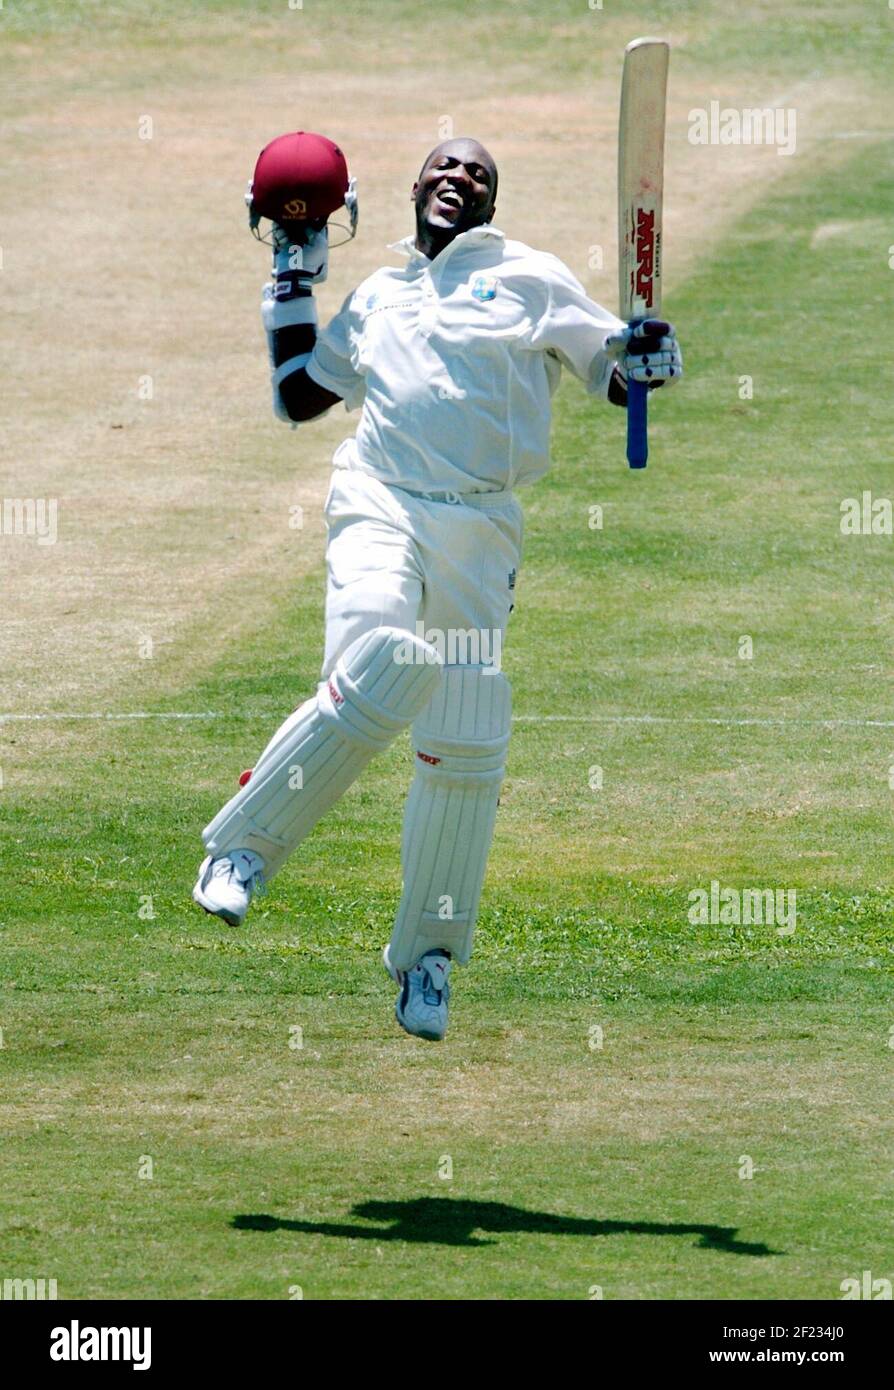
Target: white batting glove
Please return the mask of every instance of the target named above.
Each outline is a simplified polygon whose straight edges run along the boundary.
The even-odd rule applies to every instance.
[[[290,279],[296,288],[301,287],[311,290],[327,278],[328,268],[328,231],[326,227],[316,229],[307,224],[300,225],[300,231],[293,229],[287,230],[274,221],[271,225],[271,237],[274,249],[273,262],[274,273],[278,280]]]
[[[647,319],[634,326],[627,326],[608,336],[604,343],[604,352],[615,360],[618,373],[625,382],[629,378],[656,386],[676,382],[683,374],[682,355],[673,326],[666,322],[654,319]]]

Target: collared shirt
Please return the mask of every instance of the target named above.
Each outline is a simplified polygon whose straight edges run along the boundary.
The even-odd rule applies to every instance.
[[[563,365],[582,380],[591,394],[605,397],[614,364],[603,351],[604,338],[622,322],[591,299],[565,265],[555,257],[508,239],[491,225],[482,225],[459,235],[431,260],[415,248],[411,236],[389,248],[406,253],[406,265],[380,268],[358,286],[318,338],[306,370],[314,382],[342,397],[348,410],[362,408],[356,436],[343,442],[335,456],[336,465],[358,468],[390,484],[418,490],[499,491],[534,481],[548,468],[551,402]]]

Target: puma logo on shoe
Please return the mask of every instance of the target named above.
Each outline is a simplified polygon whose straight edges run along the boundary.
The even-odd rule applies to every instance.
[[[392,965],[389,952],[390,948],[386,946],[383,956],[386,968],[401,989],[395,1007],[397,1021],[406,1032],[428,1041],[440,1041],[446,1035],[450,994],[449,976],[453,963],[448,952],[442,948],[435,948],[425,953],[410,970],[405,971]],[[435,979],[435,970],[441,973]]]
[[[252,851],[236,851],[229,854],[206,858],[201,866],[198,879],[192,894],[194,901],[208,913],[216,916],[231,926],[239,926],[243,922],[254,894],[263,890],[264,859]]]

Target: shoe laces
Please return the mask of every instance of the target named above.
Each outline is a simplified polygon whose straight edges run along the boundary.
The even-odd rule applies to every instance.
[[[442,975],[440,987],[436,984],[434,975],[429,965],[425,963],[425,958],[419,963],[422,970],[421,987],[424,1001],[426,1005],[437,1007],[441,1004],[442,1000],[447,994],[449,989],[447,971]]]
[[[265,889],[265,883],[260,869],[254,871],[247,879],[243,879],[238,873],[232,859],[229,855],[225,855],[215,861],[212,867],[212,878],[221,877],[235,877],[238,883],[245,887],[250,896],[263,896]]]

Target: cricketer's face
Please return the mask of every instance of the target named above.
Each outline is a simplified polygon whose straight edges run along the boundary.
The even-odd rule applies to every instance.
[[[445,243],[466,230],[491,221],[494,215],[497,184],[497,170],[492,157],[476,140],[456,139],[442,143],[430,153],[412,190],[419,238]]]

